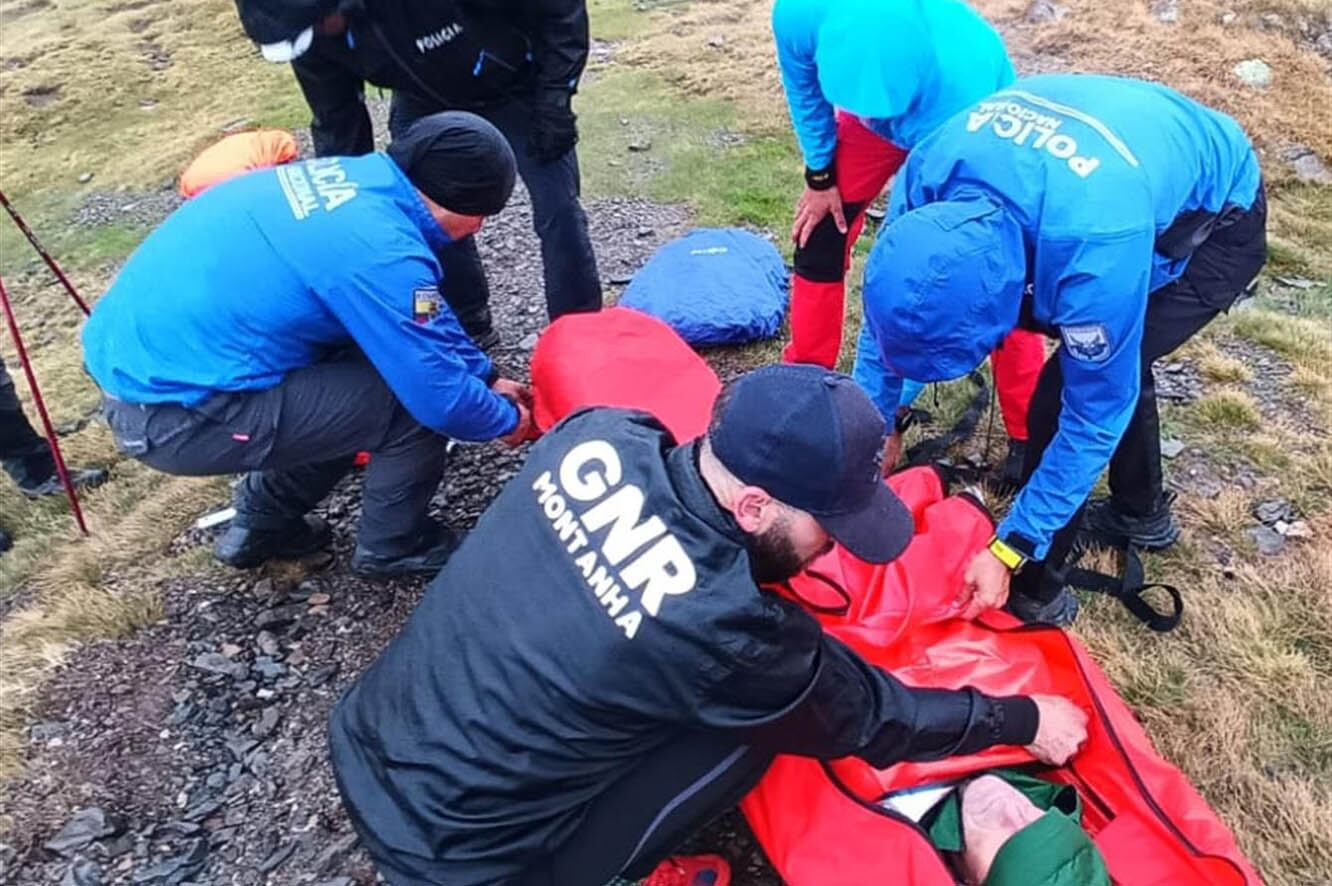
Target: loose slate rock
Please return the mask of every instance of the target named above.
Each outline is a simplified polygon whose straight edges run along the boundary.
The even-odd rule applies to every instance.
[[[1173,459],[1180,455],[1186,447],[1184,443],[1178,439],[1168,438],[1161,441],[1160,446],[1160,450],[1163,457],[1169,459]]]
[[[242,679],[249,670],[244,663],[233,661],[221,653],[213,652],[199,654],[191,663],[193,667],[206,673],[225,676],[235,679]]]
[[[92,862],[79,856],[68,868],[60,882],[60,886],[102,886],[102,880],[100,868]]]
[[[89,807],[76,811],[57,835],[45,844],[46,848],[61,855],[70,856],[101,838],[114,835],[121,830],[121,826],[113,819],[109,819],[100,807]]]
[[[266,874],[274,870],[287,861],[297,848],[297,842],[290,842],[279,847],[275,850],[257,866],[256,871],[261,874]]]
[[[132,877],[132,881],[136,884],[166,884],[166,886],[175,886],[200,871],[207,857],[208,845],[204,839],[194,839],[188,844],[189,848],[180,854],[170,857],[150,867],[137,872]]]
[[[1286,543],[1285,537],[1269,526],[1259,526],[1249,528],[1248,533],[1255,542],[1261,554],[1270,556],[1278,554],[1284,550]]]
[[[1290,522],[1293,517],[1293,509],[1289,501],[1282,499],[1275,499],[1261,502],[1254,507],[1254,515],[1260,522],[1271,527],[1280,521]]]

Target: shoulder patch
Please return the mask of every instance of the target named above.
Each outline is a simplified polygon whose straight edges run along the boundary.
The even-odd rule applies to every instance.
[[[441,297],[436,286],[415,288],[412,293],[412,317],[414,322],[418,324],[427,324],[437,316],[441,308]]]
[[[1061,327],[1060,332],[1063,344],[1072,357],[1081,361],[1097,363],[1105,361],[1110,356],[1111,348],[1108,332],[1103,324],[1083,324]]]

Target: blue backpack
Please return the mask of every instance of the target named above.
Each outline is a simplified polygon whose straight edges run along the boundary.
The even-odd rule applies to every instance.
[[[788,277],[782,258],[772,243],[745,230],[733,229],[699,229],[661,247],[631,281],[618,304],[652,315],[670,325],[686,342],[696,346],[738,344],[773,337],[778,333],[786,306]]]

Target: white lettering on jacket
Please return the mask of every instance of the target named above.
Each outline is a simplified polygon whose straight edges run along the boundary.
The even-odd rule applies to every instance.
[[[443,27],[436,31],[416,37],[415,45],[419,53],[423,54],[447,44],[457,37],[462,31],[462,27],[459,23],[455,22]]]
[[[338,157],[315,159],[299,163],[280,166],[275,170],[279,183],[295,218],[299,220],[305,219],[318,209],[329,213],[355,198],[358,193],[358,183],[348,179]]]
[[[629,640],[634,638],[645,615],[657,617],[666,597],[688,593],[696,586],[697,569],[681,544],[657,514],[644,515],[645,493],[637,485],[623,482],[623,466],[617,450],[603,439],[578,443],[565,454],[556,472],[545,471],[533,482],[536,503],[571,560],[606,613]],[[637,592],[637,601],[626,591]]]
[[[1010,100],[991,99],[980,103],[976,108],[968,113],[967,132],[974,133],[986,129],[1001,139],[1035,150],[1044,150],[1057,159],[1065,161],[1069,169],[1082,178],[1088,178],[1101,164],[1101,159],[1089,154],[1080,154],[1078,144],[1072,136],[1058,132],[1065,119]]]

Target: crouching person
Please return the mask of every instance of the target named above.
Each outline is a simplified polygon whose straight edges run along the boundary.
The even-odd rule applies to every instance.
[[[856,754],[879,766],[972,753],[995,744],[1027,745],[1043,761],[1062,764],[1085,739],[1085,716],[1070,701],[1053,697],[990,698],[975,690],[910,689],[829,636],[802,608],[759,587],[791,577],[837,541],[865,560],[884,563],[900,554],[914,530],[909,512],[879,480],[877,464],[886,425],[871,401],[849,377],[806,364],[757,369],[722,392],[707,436],[679,445],[645,414],[603,408],[576,413],[546,435],[431,586],[404,630],[340,700],[330,723],[330,750],[346,808],[382,873],[393,883],[600,885],[617,875],[685,886],[727,883],[725,863],[715,857],[667,858],[681,841],[748,792],[778,752],[832,758]]]
[[[214,187],[177,210],[135,252],[96,307],[82,334],[88,370],[105,394],[105,412],[121,451],[167,473],[202,476],[249,471],[235,493],[236,517],[214,550],[221,561],[245,569],[276,557],[300,556],[328,544],[330,528],[308,513],[348,471],[358,450],[373,453],[365,480],[362,518],[351,568],[362,575],[434,573],[457,545],[453,532],[427,518],[427,506],[444,472],[446,439],[519,441],[531,426],[522,386],[501,378],[437,294],[448,273],[434,256],[441,245],[470,235],[506,204],[516,179],[513,154],[500,132],[470,113],[445,113],[422,119],[384,154],[319,159],[249,174]]]

